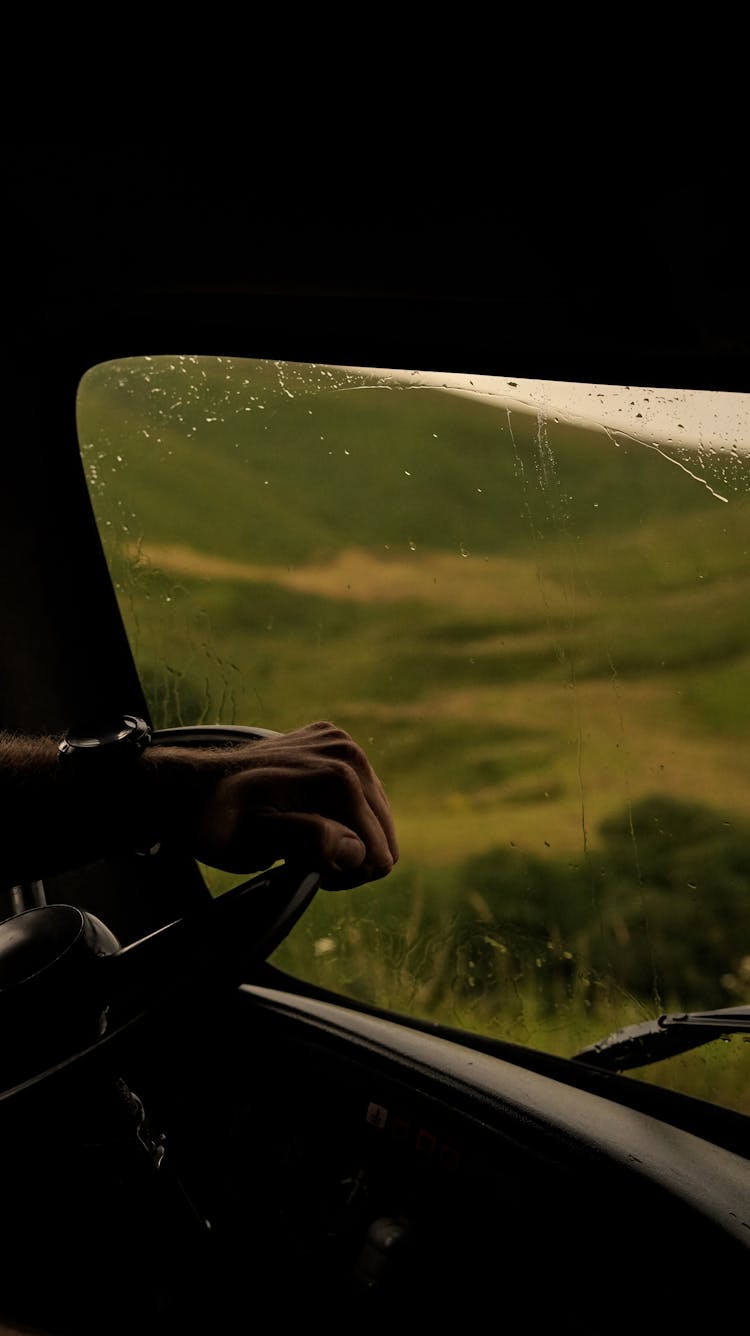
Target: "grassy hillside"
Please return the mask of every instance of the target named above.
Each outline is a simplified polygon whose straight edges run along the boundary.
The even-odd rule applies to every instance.
[[[361,996],[568,1051],[595,1034],[669,1006],[727,1005],[750,998],[750,866],[725,852],[750,815],[748,591],[748,462],[740,452],[688,451],[570,427],[450,393],[336,370],[184,357],[105,365],[86,376],[79,400],[80,435],[93,499],[139,665],[157,723],[245,722],[283,729],[331,716],[364,744],[389,788],[401,837],[402,861],[386,885],[319,901],[280,956],[295,968]],[[679,1080],[711,1098],[716,1066],[685,1058]],[[661,881],[652,842],[679,840],[680,877]],[[690,938],[689,960],[673,951],[682,924]]]

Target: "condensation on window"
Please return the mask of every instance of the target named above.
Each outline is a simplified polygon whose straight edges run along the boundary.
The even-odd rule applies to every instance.
[[[331,717],[365,746],[391,797],[403,852],[387,880],[343,896],[320,896],[276,956],[283,968],[364,1001],[565,1054],[623,1025],[671,1011],[736,1005],[750,1000],[750,670],[749,568],[750,397],[642,387],[600,386],[190,356],[161,356],[103,364],[86,375],[79,394],[79,433],[91,495],[124,617],[156,726],[238,722],[283,730]],[[747,1045],[719,1043],[642,1075],[747,1110]]]

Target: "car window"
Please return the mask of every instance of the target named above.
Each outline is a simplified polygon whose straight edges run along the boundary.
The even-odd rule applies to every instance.
[[[673,1011],[726,1007],[750,1002],[750,691],[749,560],[750,396],[188,356],[163,356],[104,363],[88,372],[78,392],[79,437],[91,495],[127,630],[156,726],[236,722],[284,730],[329,717],[360,741],[384,781],[394,809],[403,855],[389,879],[344,895],[321,894],[274,959],[284,970],[365,1002],[566,1055],[621,1026]],[[734,1036],[635,1075],[748,1112],[748,1044]],[[231,879],[204,870],[217,895]]]

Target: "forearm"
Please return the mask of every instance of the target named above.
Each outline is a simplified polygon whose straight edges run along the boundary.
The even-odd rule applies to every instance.
[[[2,837],[0,848],[0,879],[5,886],[50,875],[72,865],[77,859],[79,822],[73,802],[65,800],[58,783],[57,740],[51,737],[31,737],[0,733],[0,805]]]

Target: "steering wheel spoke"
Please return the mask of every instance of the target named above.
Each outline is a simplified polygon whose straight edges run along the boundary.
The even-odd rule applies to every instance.
[[[231,986],[241,983],[252,968],[267,958],[285,938],[308,907],[320,884],[317,873],[306,873],[283,864],[242,883],[191,916],[171,922],[150,935],[115,952],[100,962],[105,995],[111,1008],[140,1011],[155,1004],[161,997],[181,986]]]

